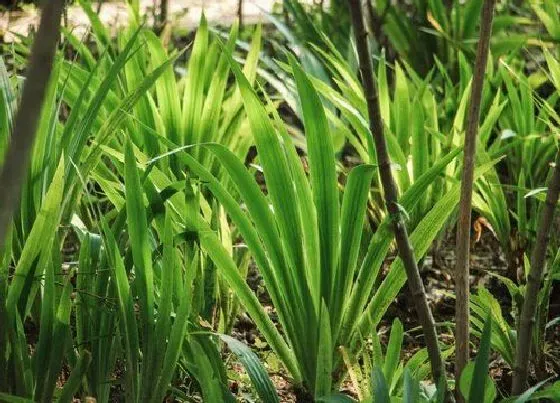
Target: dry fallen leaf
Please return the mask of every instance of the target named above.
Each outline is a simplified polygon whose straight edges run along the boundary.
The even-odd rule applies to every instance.
[[[475,238],[474,242],[477,243],[480,241],[482,234],[483,228],[485,228],[491,231],[495,238],[496,234],[493,228],[489,222],[483,217],[478,217],[473,224],[473,228],[475,232]]]

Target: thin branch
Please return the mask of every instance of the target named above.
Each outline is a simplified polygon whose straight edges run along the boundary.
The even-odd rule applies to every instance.
[[[428,304],[426,295],[414,253],[410,243],[406,227],[399,208],[397,190],[391,171],[391,163],[384,134],[384,128],[380,113],[378,93],[374,79],[370,53],[360,0],[349,0],[349,5],[356,42],[362,82],[367,103],[370,130],[375,143],[377,158],[386,205],[389,214],[393,219],[393,228],[400,258],[403,262],[407,276],[409,286],[424,334],[433,376],[437,383],[445,375],[444,365],[439,347],[434,319]]]
[[[371,0],[367,0],[366,4],[368,15],[368,21],[370,30],[370,34],[373,34],[372,38],[376,41],[380,48],[388,49],[388,47],[383,34],[383,26],[391,7],[391,3],[389,0],[386,4],[381,14],[377,14],[376,10],[375,10]]]
[[[96,14],[99,16],[101,12],[104,1],[102,0],[98,0],[96,10]]]
[[[10,144],[0,174],[0,232],[0,250],[4,249],[6,235],[19,201],[22,186],[27,173],[30,154],[33,144],[47,86],[50,76],[59,36],[64,0],[44,0],[39,28],[34,40],[25,80],[22,97],[16,117]]]
[[[161,0],[159,18],[159,22],[160,26],[159,29],[163,30],[168,21],[168,12],[169,4],[168,0]]]
[[[555,166],[548,187],[545,204],[542,208],[537,235],[536,241],[531,259],[530,271],[528,276],[525,297],[518,325],[518,332],[516,352],[516,356],[512,386],[512,395],[518,395],[525,390],[528,374],[528,368],[531,349],[532,335],[532,331],[535,320],[538,299],[549,240],[550,231],[552,227],[555,210],[558,202],[560,191],[560,150],[556,156]]]
[[[239,28],[240,32],[243,28],[243,7],[243,0],[238,0],[238,4],[237,11]]]
[[[492,26],[494,4],[496,0],[485,0],[481,13],[481,24],[473,77],[464,146],[464,154],[459,213],[457,228],[455,285],[456,301],[456,332],[455,336],[456,344],[455,378],[457,383],[469,359],[469,270],[470,248],[470,236],[473,182],[476,150],[476,140],[479,124],[482,93],[485,73],[488,57]],[[459,402],[463,400],[458,388],[456,388],[456,397]]]

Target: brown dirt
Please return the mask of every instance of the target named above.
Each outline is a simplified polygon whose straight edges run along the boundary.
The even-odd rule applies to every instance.
[[[237,18],[238,0],[169,0],[169,7],[170,20],[174,28],[189,31],[197,28],[202,11],[211,25],[231,25]],[[39,17],[37,9],[33,6],[25,6],[23,10],[0,12],[0,36],[7,42],[16,41],[18,35],[27,35],[33,27],[37,26]],[[114,30],[126,25],[128,20],[127,6],[125,2],[103,2],[99,16],[102,23]],[[275,0],[243,0],[243,10],[242,19],[245,24],[254,24],[266,21],[265,13],[271,13],[276,2]],[[84,34],[89,27],[89,21],[86,15],[80,7],[75,5],[68,8],[68,24],[79,37]],[[154,17],[154,0],[140,0],[140,13],[148,25],[153,25]],[[93,9],[97,10],[97,3],[92,3]],[[304,0],[304,2],[312,2],[312,0]]]

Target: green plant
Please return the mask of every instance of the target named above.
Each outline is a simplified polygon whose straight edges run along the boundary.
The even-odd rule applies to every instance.
[[[507,257],[510,279],[497,276],[507,287],[512,298],[514,308],[512,315],[516,322],[516,326],[520,326],[519,315],[525,294],[524,283],[529,272],[529,262],[525,255],[525,251],[535,247],[535,235],[539,228],[537,220],[544,196],[541,186],[549,174],[549,167],[555,152],[555,128],[558,118],[553,106],[557,101],[557,92],[553,93],[545,99],[539,96],[530,84],[530,80],[522,74],[514,73],[510,66],[502,64],[494,81],[506,86],[506,101],[502,102],[496,97],[491,108],[499,114],[492,113],[502,130],[501,135],[493,137],[489,131],[481,137],[481,147],[486,146],[488,151],[482,151],[482,161],[489,159],[486,153],[504,152],[509,156],[504,161],[506,174],[491,170],[484,180],[478,182],[478,194],[474,200],[474,205],[484,217],[488,219]],[[543,357],[546,344],[544,338],[548,313],[548,294],[554,277],[555,263],[551,261],[550,275],[547,279],[545,288],[539,291],[539,307],[537,311],[537,325],[532,335],[538,375],[539,379],[544,379]],[[495,345],[509,365],[513,366],[515,343],[510,334],[513,330],[503,321],[501,341],[496,341]],[[558,73],[557,62],[546,49],[544,53],[549,69],[548,79],[555,84]],[[557,240],[553,235],[550,250],[554,250]],[[521,285],[516,285],[510,278],[517,278]],[[515,88],[514,81],[520,84],[519,88]],[[514,192],[514,197],[509,197],[510,190]],[[497,308],[498,302],[494,301],[492,305]]]
[[[246,120],[239,91],[228,85],[229,66],[210,32],[203,16],[193,44],[185,75],[177,80],[173,66],[170,62],[161,72],[162,78],[154,83],[154,90],[142,95],[132,110],[126,123],[125,132],[148,157],[156,157],[157,165],[167,176],[169,167],[173,172],[169,177],[172,182],[180,181],[184,176],[185,166],[173,156],[169,158],[157,158],[159,154],[167,152],[171,143],[175,147],[182,147],[219,176],[218,168],[208,151],[192,145],[210,141],[222,143],[235,152],[241,158],[245,158],[251,144],[251,137],[245,134]],[[226,284],[217,278],[216,271],[210,267],[203,272],[204,279],[201,284],[208,289],[204,300],[204,318],[216,325],[216,330],[227,332],[232,326],[239,304],[236,298],[232,298]],[[146,44],[145,51],[136,50],[121,73],[115,91],[117,95],[141,81],[152,65],[156,65],[170,59],[160,40],[151,31],[141,30],[137,35],[139,43]],[[115,206],[119,207],[122,202],[120,195],[120,180],[107,166],[100,164],[92,172],[92,177]],[[210,212],[214,202],[209,198],[206,211],[214,216],[212,227],[219,231],[222,238],[237,261],[249,263],[244,249],[233,247],[234,237],[218,208]],[[254,80],[260,45],[260,28],[256,28],[253,38],[252,46],[247,55],[244,72]],[[84,68],[102,76],[104,63],[99,68],[88,62],[93,57],[87,48],[78,47],[79,54],[86,64]],[[103,27],[93,23],[96,18],[89,12],[99,45],[108,48],[107,53],[117,53],[118,49],[111,52],[111,47],[102,43],[108,34]],[[117,42],[123,46],[138,29],[133,23],[128,31],[121,34]],[[73,75],[70,85],[78,87],[85,74],[79,71],[72,64],[71,69]],[[233,26],[228,40],[227,49],[233,51],[237,34],[237,27]],[[77,93],[68,98],[70,105],[78,99]],[[111,144],[111,151],[121,152],[119,145]],[[100,147],[98,151],[100,155],[108,150]],[[171,54],[172,61],[181,56]],[[88,2],[83,2],[84,7],[88,7]]]
[[[508,157],[501,163],[506,169],[497,169],[488,173],[486,178],[477,184],[477,194],[473,200],[473,207],[490,222],[507,260],[510,278],[522,278],[525,251],[531,249],[536,231],[539,201],[533,195],[533,190],[540,188],[547,177],[548,165],[554,158],[554,141],[555,123],[558,119],[554,109],[559,94],[553,93],[545,99],[537,94],[528,77],[523,74],[515,72],[512,67],[502,62],[499,66],[496,76],[490,80],[495,88],[506,87],[504,96],[498,91],[490,107],[487,121],[497,123],[498,133],[493,132],[485,122],[482,126],[479,148],[480,162],[488,160],[489,155],[504,154]]]
[[[373,334],[371,352],[367,350],[362,351],[363,355],[359,360],[343,353],[348,370],[349,376],[358,392],[359,402],[375,401],[386,402],[397,400],[405,402],[445,402],[443,384],[434,385],[419,382],[427,377],[429,373],[429,365],[427,353],[425,349],[418,351],[405,363],[399,358],[403,339],[403,330],[402,325],[397,319],[392,323],[386,355],[382,355],[382,348],[377,335]],[[481,342],[478,355],[475,362],[469,362],[464,371],[459,386],[467,401],[474,402],[493,402],[497,395],[496,389],[488,374],[488,365],[490,349],[491,329],[492,318],[487,317],[483,324],[484,329],[481,335]],[[451,348],[444,352],[445,358],[455,350]]]
[[[492,380],[488,374],[491,342],[492,326],[492,316],[489,315],[485,321],[480,340],[479,350],[474,362],[467,363],[463,371],[459,383],[459,389],[465,400],[471,403],[480,402],[490,403],[495,401],[497,393]]]
[[[504,314],[499,302],[486,288],[479,286],[477,294],[472,296],[471,305],[471,315],[470,320],[473,334],[479,337],[482,332],[485,317],[490,314],[493,322],[491,341],[493,349],[497,351],[510,368],[514,368],[517,341],[516,327],[518,326],[519,312],[524,298],[525,286],[515,284],[511,279],[495,274],[491,274],[508,289],[512,302],[512,310],[509,316]],[[546,338],[546,333],[554,322],[548,320],[548,310],[550,294],[552,284],[557,278],[559,260],[557,254],[553,262],[548,268],[543,287],[540,289],[538,299],[539,303],[537,311],[532,344],[537,378],[544,381],[547,377],[543,375],[543,364],[546,352],[549,348]],[[515,325],[510,325],[509,317],[513,317]]]
[[[158,79],[167,80],[166,85],[173,86],[175,79],[170,68],[176,57],[168,58],[157,40],[141,28],[133,27],[119,39],[120,47],[115,49],[100,30],[97,37],[99,46],[106,49],[96,65],[92,53],[68,33],[81,58],[77,64],[58,56],[42,112],[38,139],[33,150],[29,179],[24,184],[24,195],[2,261],[2,293],[9,302],[0,311],[4,319],[19,305],[22,315],[12,315],[18,322],[1,332],[2,369],[14,374],[1,382],[2,399],[17,399],[7,393],[70,400],[78,389],[100,401],[108,401],[112,392],[110,380],[123,364],[128,368],[125,379],[127,401],[161,400],[169,391],[169,383],[181,367],[197,380],[202,394],[211,401],[231,401],[217,337],[197,334],[200,326],[188,326],[207,314],[205,303],[215,304],[213,293],[206,297],[207,287],[200,284],[218,281],[215,274],[204,280],[212,272],[210,260],[181,228],[174,212],[172,220],[160,214],[165,208],[165,201],[179,191],[197,218],[198,199],[207,213],[209,205],[191,184],[178,188],[173,174],[150,167],[157,175],[140,178],[135,153],[144,156],[130,141],[121,142],[117,134],[126,133],[147,151],[154,153],[170,144],[143,123],[148,122],[152,111],[157,125],[161,124],[162,107],[156,108],[151,96],[159,94],[158,102],[163,105],[165,93]],[[223,64],[216,74],[220,86],[210,85],[202,117],[195,115],[199,125],[214,124],[215,110],[220,112],[224,104],[225,127],[220,131],[246,151],[249,145],[233,135],[243,122],[240,95],[232,90],[226,102],[221,102],[228,73]],[[227,340],[246,366],[261,396],[275,397],[254,356],[240,344]],[[64,274],[60,247],[65,238],[80,245],[78,262],[65,277],[64,294],[52,294],[57,284],[52,277]],[[15,96],[12,81],[2,63],[1,116],[4,122],[12,122]],[[26,336],[21,321],[28,317],[41,325],[40,343],[32,357],[28,357]],[[218,242],[227,248],[230,229],[217,210],[211,215],[224,239]],[[232,297],[220,329],[230,329],[238,307],[237,299]],[[55,388],[59,371],[66,367],[73,370],[61,392]],[[10,133],[10,124],[2,125],[2,144],[6,144]],[[150,53],[139,51],[146,38],[151,42]],[[70,108],[69,115],[60,120],[61,104]],[[49,238],[61,224],[63,229],[54,241]],[[240,266],[246,268],[247,260],[241,252]],[[133,69],[133,64],[146,72],[144,77]],[[250,75],[255,63],[248,62],[246,72]],[[163,189],[156,191],[156,186],[167,180]],[[46,375],[41,383],[37,370]],[[218,136],[216,128],[209,130],[212,136]],[[70,331],[70,322],[76,330],[75,337]],[[44,276],[45,280],[40,287],[37,280]],[[144,195],[151,201],[146,209]],[[152,256],[154,242],[158,253]]]
[[[1,304],[0,317],[7,326],[0,338],[0,365],[4,379],[0,385],[3,390],[11,391],[12,385],[16,394],[40,401],[51,401],[55,391],[55,382],[62,365],[60,358],[69,328],[71,305],[71,274],[64,277],[62,293],[55,292],[55,274],[60,268],[58,256],[58,239],[53,230],[59,218],[63,184],[63,164],[59,164],[54,178],[45,197],[45,202],[29,236],[30,240],[27,248],[23,248],[18,266],[22,270],[16,271],[14,279],[8,287],[9,266],[12,256],[12,220],[28,169],[28,164],[41,117],[42,102],[49,103],[48,88],[58,38],[63,1],[52,1],[44,8],[38,34],[40,39],[36,41],[31,52],[28,79],[24,87],[20,108],[14,118],[12,112],[10,84],[2,61],[2,115],[6,124],[3,132],[2,169],[0,175],[0,183],[4,191],[0,201],[2,208],[0,219],[0,253],[2,265],[0,279]],[[30,308],[29,293],[33,296],[38,290],[37,284],[32,285],[25,277],[26,266],[37,258],[39,248],[44,249],[38,264],[44,268],[44,283],[43,302],[40,313],[42,323],[37,348],[31,358],[27,350],[23,322]],[[89,363],[90,355],[86,351],[81,357],[72,377],[79,379]],[[67,384],[62,396],[68,398],[78,386],[75,381]],[[31,243],[42,244],[37,247]],[[13,118],[13,136],[11,131]],[[27,294],[22,292],[25,286]]]
[[[72,288],[71,279],[76,275],[73,271],[65,275],[61,267],[59,247],[60,239],[54,232],[52,226],[56,224],[60,211],[59,207],[62,198],[63,182],[63,164],[60,164],[48,192],[37,223],[30,235],[29,246],[33,243],[42,243],[43,252],[38,262],[38,266],[44,268],[42,287],[42,302],[39,315],[42,325],[39,334],[39,339],[34,353],[30,356],[27,350],[27,340],[23,325],[24,316],[20,312],[26,313],[29,309],[29,290],[23,289],[26,282],[25,277],[15,277],[8,289],[3,308],[3,322],[9,324],[4,334],[3,352],[11,351],[3,357],[3,365],[8,383],[3,389],[21,396],[41,401],[52,401],[57,378],[62,366],[61,356],[65,351],[69,333],[72,304],[71,298]],[[72,378],[79,380],[87,368],[92,355],[84,349],[79,356],[74,356]],[[70,401],[80,382],[74,381],[66,384],[60,395],[61,401]],[[25,248],[18,264],[18,268],[23,267],[25,261],[32,257],[32,247]],[[60,284],[54,278],[63,275],[62,292],[57,289]],[[4,264],[9,261],[8,252],[4,256]],[[47,234],[39,232],[38,228],[47,229]],[[37,291],[37,283],[31,288]],[[18,305],[23,307],[23,311],[18,310]],[[8,385],[14,386],[13,391]]]
[[[172,268],[177,266],[173,242],[173,230],[170,215],[166,215],[163,233],[163,261],[160,276],[159,300],[156,322],[154,308],[154,273],[149,243],[149,233],[143,201],[141,185],[131,144],[127,143],[125,154],[125,178],[127,223],[134,265],[135,282],[133,293],[128,283],[128,276],[115,239],[108,227],[104,227],[105,245],[113,271],[111,279],[116,290],[119,309],[119,330],[122,337],[126,360],[126,401],[160,401],[165,395],[175,366],[181,352],[189,315],[190,301],[188,293],[190,274],[183,275]],[[134,303],[136,296],[139,302],[139,322],[136,318]],[[139,350],[143,355],[141,371],[139,365]],[[171,313],[175,311],[175,320],[171,323]],[[173,300],[181,302],[173,307]],[[140,336],[142,341],[141,349],[139,343]]]
[[[112,136],[121,128],[128,130],[134,127],[128,119],[130,113],[150,97],[149,89],[176,59],[162,55],[145,68],[145,76],[136,75],[134,80],[126,80],[133,70],[129,65],[138,60],[140,39],[146,33],[134,27],[124,38],[118,51],[103,53],[96,68],[92,63],[90,71],[57,55],[40,118],[28,177],[23,183],[21,202],[2,257],[2,319],[15,324],[2,330],[1,344],[3,373],[11,375],[2,381],[1,390],[48,400],[54,395],[59,395],[55,388],[59,371],[66,365],[74,369],[59,398],[69,400],[80,386],[82,375],[86,373],[86,390],[101,401],[109,400],[110,382],[120,352],[119,339],[113,336],[119,321],[113,303],[117,297],[114,276],[107,274],[119,262],[114,253],[112,265],[100,245],[100,237],[94,232],[100,230],[99,218],[107,207],[106,199],[98,198],[96,187],[108,190],[109,199],[120,208],[132,197],[112,191],[107,185],[114,174],[103,153],[108,144],[117,144]],[[14,118],[14,101],[17,91],[2,62],[2,122],[1,135],[4,157]],[[174,330],[163,324],[157,335],[173,333],[175,348],[169,350],[171,355],[155,374],[164,374],[153,392],[160,396],[167,392],[167,384],[173,371],[184,333],[184,325]],[[72,276],[64,274],[60,246],[72,234],[66,226],[70,222],[82,245],[78,270],[71,268]],[[22,323],[27,320],[41,324],[40,343],[32,358],[28,357]],[[71,277],[75,279],[77,296],[75,349],[71,348],[74,340],[68,337],[70,318],[74,317],[73,305],[69,297],[74,287],[68,283]],[[56,276],[66,276],[63,296],[42,290],[52,290],[56,285],[45,267],[51,267]],[[95,60],[91,52],[78,41],[73,41],[87,66],[88,61]],[[153,300],[147,291],[141,297],[146,320]],[[116,210],[110,211],[107,220],[119,216],[121,223],[126,216]],[[62,104],[71,111],[64,119],[59,120]],[[61,223],[64,229],[54,241],[49,240]],[[148,345],[142,344],[144,354],[153,354]],[[133,347],[127,351],[130,358],[136,354]],[[148,396],[152,391],[145,387],[141,392]],[[121,277],[121,289],[126,293],[126,285]],[[40,379],[37,370],[47,375]],[[100,46],[110,47],[101,40]],[[224,390],[222,384],[215,390]],[[150,323],[142,327],[149,330]],[[46,275],[46,281],[39,282]]]
[[[206,249],[216,262],[220,255],[220,269],[271,346],[288,368],[296,383],[301,382],[318,397],[330,393],[330,375],[341,360],[334,355],[334,345],[356,346],[357,336],[377,324],[388,306],[405,282],[402,262],[397,259],[392,270],[375,294],[372,288],[382,262],[391,244],[391,220],[387,216],[369,242],[370,246],[359,269],[357,260],[362,231],[360,225],[351,227],[352,223],[359,222],[365,211],[369,181],[373,172],[369,166],[358,167],[350,174],[341,207],[335,208],[338,199],[331,137],[318,134],[328,132],[320,101],[311,83],[293,59],[291,65],[300,93],[307,135],[307,146],[311,176],[307,179],[291,141],[272,106],[274,121],[270,120],[265,109],[236,64],[232,65],[244,101],[267,187],[268,197],[264,196],[251,175],[239,160],[222,146],[206,145],[224,167],[237,193],[242,196],[248,212],[241,210],[234,197],[210,172],[179,148],[175,155],[189,165],[194,174],[200,177],[224,207],[258,264],[286,337],[293,349],[289,349],[283,337],[278,334],[263,317],[262,309],[248,290],[231,272],[232,262],[219,250]],[[412,236],[413,244],[422,256],[448,218],[459,197],[457,184],[453,191],[446,195],[421,222]],[[440,160],[414,183],[403,196],[401,203],[404,209],[412,210],[424,189],[458,153],[452,152]],[[199,237],[213,244],[202,228],[197,225]],[[333,284],[344,284],[344,292],[333,293]],[[492,163],[477,170],[476,178],[489,167]],[[330,266],[317,264],[320,259],[328,259]],[[349,216],[352,220],[340,219]]]
[[[501,344],[503,340],[503,324],[499,324],[500,329],[496,332],[494,328],[494,318],[498,317],[501,323],[503,320],[500,315],[496,316],[497,312],[496,307],[499,311],[499,304],[495,300],[493,305],[485,307],[485,311],[477,311],[481,315],[490,312],[486,317],[484,323],[476,321],[480,329],[481,327],[479,351],[474,363],[470,362],[465,369],[461,378],[459,386],[466,399],[470,402],[495,402],[497,395],[496,388],[492,379],[488,374],[489,357],[491,345]],[[523,402],[532,401],[540,399],[546,399],[557,400],[560,395],[560,384],[556,382],[543,388],[548,383],[549,379],[546,379],[533,386],[520,395],[502,399],[500,403]],[[486,290],[484,298],[492,297]],[[495,342],[496,338],[500,340],[498,343]],[[507,358],[507,354],[502,356]],[[503,350],[497,349],[502,353]]]
[[[483,0],[447,3],[441,0],[420,0],[412,3],[383,1],[366,1],[364,7],[367,12],[368,35],[378,57],[381,48],[388,52],[390,60],[408,64],[421,76],[427,75],[431,69],[439,63],[444,65],[447,73],[456,81],[459,77],[459,67],[465,57],[469,60],[474,59],[478,18],[483,5]],[[329,75],[314,56],[311,48],[315,46],[324,49],[327,43],[325,36],[332,42],[349,63],[356,64],[351,52],[349,25],[350,19],[347,10],[342,9],[339,2],[332,2],[329,7],[322,4],[308,7],[291,0],[287,0],[283,2],[284,22],[280,22],[280,18],[272,18],[273,22],[286,39],[289,46],[298,51],[306,61],[302,64],[308,72],[328,81]],[[529,10],[516,8],[506,3],[497,8],[496,24],[491,43],[492,53],[496,56],[514,53],[527,44],[531,44],[536,34],[533,29]],[[537,1],[533,2],[533,8],[549,30],[554,24],[553,2],[547,0],[542,10]],[[522,27],[511,32],[512,25]]]
[[[512,368],[514,359],[516,340],[515,327],[510,325],[504,316],[498,300],[484,287],[479,286],[477,294],[473,294],[470,303],[470,312],[471,310],[470,320],[472,328],[472,332],[475,336],[482,337],[487,318],[490,318],[492,322],[490,340],[492,348],[497,351],[507,364]]]
[[[343,349],[342,353],[349,377],[358,395],[358,400],[362,402],[377,401],[388,401],[388,398],[395,399],[401,399],[406,402],[429,401],[437,399],[437,395],[435,385],[424,382],[420,383],[430,377],[430,365],[426,349],[422,349],[416,352],[406,361],[401,359],[404,336],[403,324],[396,318],[391,325],[391,329],[385,355],[383,351],[378,333],[372,333],[371,342],[363,341],[367,345],[362,350],[360,356],[352,356]],[[442,352],[443,358],[447,357],[453,352],[453,348],[448,348]]]
[[[453,385],[468,401],[490,401],[506,384],[487,378],[490,348],[513,369],[518,348],[534,358],[536,381],[522,394],[505,400],[559,399],[559,385],[548,378],[550,328],[559,322],[550,303],[560,266],[556,235],[544,248],[537,218],[545,208],[545,184],[550,177],[560,119],[557,110],[560,68],[550,45],[555,42],[556,3],[546,0],[528,4],[498,3],[488,63],[477,63],[476,80],[471,66],[480,0],[446,3],[436,0],[367,2],[369,35],[357,24],[357,54],[352,44],[348,3],[338,0],[313,6],[286,0],[284,20],[271,15],[276,31],[257,29],[214,34],[203,16],[191,45],[177,50],[176,35],[159,37],[143,25],[138,1],[129,1],[129,26],[117,32],[104,25],[89,0],[79,0],[92,28],[82,39],[66,25],[47,80],[26,63],[45,35],[18,38],[20,42],[5,46],[0,63],[0,178],[7,178],[14,163],[21,168],[26,159],[11,152],[22,115],[33,114],[28,120],[29,168],[26,174],[10,177],[14,191],[0,197],[15,208],[2,210],[9,228],[0,252],[0,323],[0,397],[1,401],[65,401],[90,396],[99,401],[235,401],[252,386],[251,398],[279,402],[272,375],[288,378],[299,398],[325,402],[353,402],[339,390],[350,379],[361,401],[443,401]],[[487,219],[519,281],[488,271],[510,291],[512,310],[507,312],[491,281],[470,298],[471,332],[481,339],[478,356],[455,382],[437,379],[454,348],[438,344],[417,269],[454,224],[461,195],[460,171],[469,171],[469,164],[461,165],[462,135],[477,125],[466,124],[470,92],[480,92],[481,121],[472,180],[473,209]],[[404,326],[394,320],[386,349],[375,331],[408,280],[427,335],[426,346],[404,361]],[[257,325],[246,333],[264,355],[258,355],[236,338],[244,325],[236,321],[241,312]],[[29,108],[29,83],[42,87]],[[520,45],[538,43],[544,47],[518,53]],[[375,63],[377,95],[372,88],[371,58]],[[249,268],[264,285],[246,281]],[[32,72],[36,80],[21,80],[20,71]],[[507,24],[518,24],[514,34],[503,31]],[[538,256],[529,262],[525,253],[532,248]],[[391,259],[395,245],[404,258]],[[533,330],[524,325],[532,315],[534,310]],[[433,284],[433,271],[421,273]],[[361,63],[365,92],[357,69]],[[242,363],[246,373],[233,375]],[[263,31],[270,40],[261,46]],[[474,147],[465,147],[467,160]],[[547,70],[537,65],[546,59]]]
[[[462,89],[451,86],[442,94],[437,86],[429,83],[435,72],[422,80],[407,64],[389,65],[382,54],[377,68],[380,108],[394,178],[400,192],[404,192],[446,153],[453,151],[461,144],[461,137],[465,127],[467,105],[470,87],[467,81]],[[373,142],[368,125],[366,99],[355,71],[330,43],[328,52],[316,48],[337,85],[330,86],[310,75],[315,88],[325,100],[326,115],[332,128],[333,143],[339,153],[344,153],[346,149],[350,149],[357,154],[362,161],[378,165]],[[458,162],[451,162],[445,170],[445,176],[437,177],[432,186],[422,193],[421,198],[414,209],[407,211],[409,228],[414,229],[419,222],[451,187],[458,171]],[[375,190],[370,194],[369,219],[378,224],[386,214],[382,207],[383,199],[377,174],[373,183]],[[486,134],[495,122],[496,112],[494,107],[484,120],[482,129]],[[304,150],[306,145],[299,142],[300,137],[296,134],[294,142]],[[450,113],[443,111],[441,104],[456,103],[449,107]],[[392,86],[388,80],[392,70],[395,78]],[[297,106],[292,106],[291,97],[285,97],[294,110],[298,110]],[[464,65],[466,77],[470,74],[469,66]],[[288,79],[284,79],[287,88],[291,88]],[[283,66],[285,71],[289,71],[289,66]]]
[[[408,369],[404,370],[403,392],[402,399],[403,402],[427,402],[440,403],[445,401],[444,393],[445,389],[442,383],[432,390],[428,391],[422,389],[419,382],[412,377]],[[370,400],[370,401],[390,403],[394,399],[393,395],[389,394],[389,386],[384,374],[377,366],[373,371],[372,376],[372,381],[374,389],[374,400]]]
[[[533,0],[529,3],[531,7],[544,26],[549,36],[549,39],[555,42],[560,41],[560,12],[556,3],[551,0]]]
[[[63,1],[54,1],[44,9],[38,34],[41,40],[36,41],[31,52],[28,75],[34,80],[27,80],[22,97],[22,105],[15,117],[13,123],[13,128],[15,135],[10,137],[8,130],[4,130],[6,139],[3,144],[9,143],[8,147],[2,151],[2,169],[0,173],[0,183],[5,192],[0,201],[0,248],[4,248],[9,228],[23,183],[23,179],[28,171],[28,162],[32,150],[41,113],[42,104],[44,99],[53,66],[53,61],[56,51],[63,5]],[[8,101],[8,91],[4,90],[4,100]],[[5,102],[5,107],[10,108],[9,104]]]

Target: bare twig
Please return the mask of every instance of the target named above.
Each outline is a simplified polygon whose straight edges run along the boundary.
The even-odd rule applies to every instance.
[[[68,12],[69,2],[68,0],[63,3],[65,3],[63,7],[63,26],[67,28],[69,26],[68,19]]]
[[[393,219],[393,228],[400,258],[402,259],[406,272],[409,286],[424,334],[434,379],[438,381],[445,376],[444,366],[439,347],[434,319],[430,310],[414,253],[409,241],[407,230],[400,211],[398,203],[397,189],[392,176],[390,159],[384,134],[383,122],[380,115],[378,93],[374,79],[370,53],[360,0],[349,0],[350,12],[355,36],[362,82],[367,102],[370,129],[375,143],[378,164],[387,208],[388,212]]]
[[[455,336],[456,344],[455,379],[459,383],[460,376],[469,359],[469,269],[470,247],[470,235],[472,200],[472,194],[476,148],[476,140],[479,124],[482,93],[492,27],[493,13],[495,0],[485,0],[481,13],[481,24],[473,77],[468,115],[467,126],[464,143],[464,155],[459,213],[457,228],[455,286],[456,300],[456,332]],[[456,397],[459,402],[463,400],[458,388],[456,388]]]
[[[238,10],[237,8],[238,19],[239,29],[242,30],[243,28],[243,0],[238,0]]]
[[[35,137],[37,125],[40,115],[44,96],[50,76],[59,35],[64,0],[44,0],[39,28],[34,41],[29,62],[20,105],[15,120],[14,129],[9,147],[0,174],[0,236],[0,246],[3,250],[8,229],[19,200],[22,185],[27,173],[29,158]]]
[[[381,48],[388,48],[388,47],[383,34],[383,27],[386,18],[389,12],[391,6],[391,2],[387,2],[381,14],[377,14],[371,1],[367,0],[366,5],[368,13],[368,19],[370,30],[370,34],[373,34],[372,37],[377,43]]]
[[[525,297],[518,325],[518,332],[516,352],[516,356],[512,386],[512,395],[518,395],[525,389],[528,375],[528,367],[531,350],[532,335],[532,331],[535,320],[538,298],[546,256],[550,232],[553,222],[555,210],[558,202],[560,191],[560,150],[557,154],[554,169],[548,187],[545,204],[542,208],[540,218],[536,241],[534,247],[531,259],[530,271],[528,275]]]
[[[102,0],[98,0],[96,10],[96,14],[99,15],[100,15],[104,1]]]
[[[161,0],[159,18],[160,16],[160,22],[161,30],[167,24],[168,18],[168,6],[169,1],[167,0]]]

